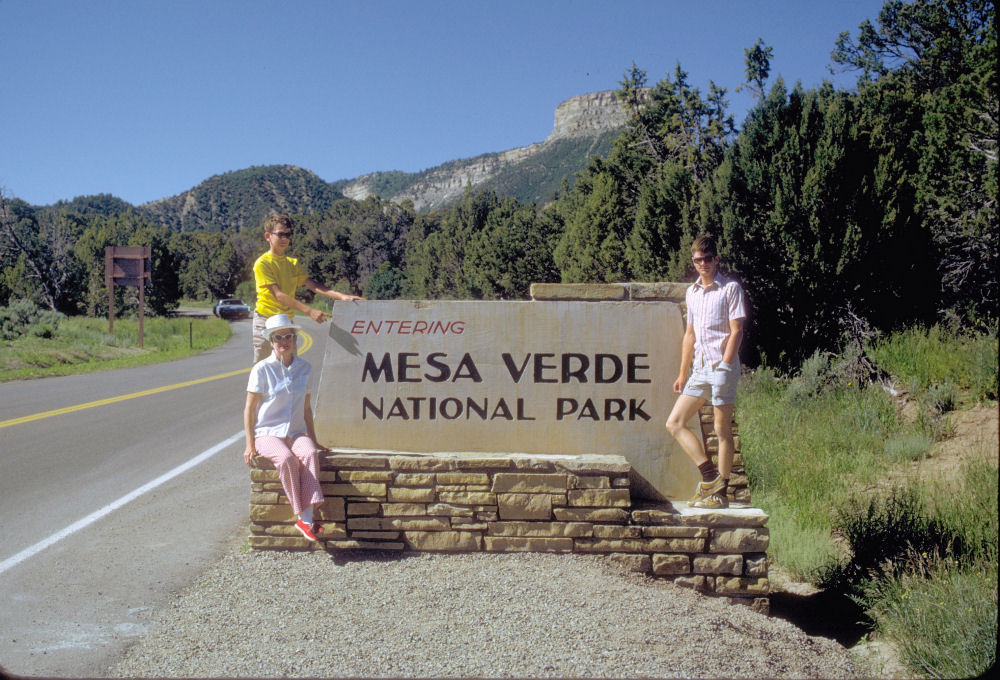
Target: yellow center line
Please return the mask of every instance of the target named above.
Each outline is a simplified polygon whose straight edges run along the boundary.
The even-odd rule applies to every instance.
[[[192,386],[249,372],[250,367],[216,375],[132,393],[88,402],[2,421],[0,421],[0,429],[11,426],[51,417],[111,404],[131,399],[165,392]],[[297,353],[304,354],[313,344],[311,336],[307,333],[300,331],[303,341]]]

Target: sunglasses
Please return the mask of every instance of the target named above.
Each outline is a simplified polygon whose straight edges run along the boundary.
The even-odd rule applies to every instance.
[[[714,260],[716,256],[712,254],[711,256],[699,257],[692,257],[692,261],[697,265],[702,264],[706,262],[710,262]]]
[[[294,339],[297,335],[294,333],[286,333],[282,334],[271,334],[271,342],[281,342]]]
[[[281,232],[269,232],[274,236],[279,238],[288,239],[292,237],[292,231],[283,231]]]

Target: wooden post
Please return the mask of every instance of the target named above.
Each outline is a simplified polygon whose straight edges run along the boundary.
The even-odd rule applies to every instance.
[[[105,248],[106,258],[106,281],[109,292],[109,333],[113,333],[114,287],[116,283],[120,285],[135,286],[139,287],[139,346],[144,347],[144,323],[145,289],[146,278],[151,277],[151,266],[147,268],[147,262],[151,257],[151,248],[147,246],[141,247],[121,247],[109,246]]]
[[[106,271],[106,283],[109,293],[108,311],[109,327],[109,335],[114,336],[113,322],[114,320],[114,275],[113,271],[114,261],[114,247],[108,247],[105,248],[106,259],[105,257]]]

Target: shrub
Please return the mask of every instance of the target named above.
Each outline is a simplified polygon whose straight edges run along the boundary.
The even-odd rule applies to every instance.
[[[901,434],[892,437],[885,442],[885,452],[889,461],[895,463],[902,463],[920,460],[927,457],[932,441],[930,437],[924,434]]]
[[[996,399],[998,378],[998,339],[995,333],[954,334],[937,326],[925,329],[915,327],[875,342],[868,350],[872,357],[880,366],[917,392],[931,389],[934,385],[949,383],[956,387],[969,391],[969,397],[974,401]]]
[[[947,678],[982,677],[996,661],[998,604],[996,563],[957,568],[948,560],[936,560],[919,574],[909,573],[870,583],[861,599],[880,634],[894,640],[905,663],[926,677]]]
[[[51,337],[65,315],[51,310],[43,310],[30,300],[19,300],[5,307],[0,307],[0,339],[10,341],[30,332],[37,337]]]
[[[803,362],[799,374],[789,383],[786,394],[790,402],[801,402],[812,399],[821,394],[831,380],[830,371],[830,358],[828,354],[817,351]]]

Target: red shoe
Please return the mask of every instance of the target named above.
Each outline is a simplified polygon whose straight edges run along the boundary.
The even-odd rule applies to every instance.
[[[316,536],[313,531],[313,527],[299,519],[296,523],[295,526],[303,535],[306,538],[311,541],[316,541],[318,540]]]
[[[311,527],[313,534],[318,536],[323,530],[323,525],[318,522],[314,522]]]

